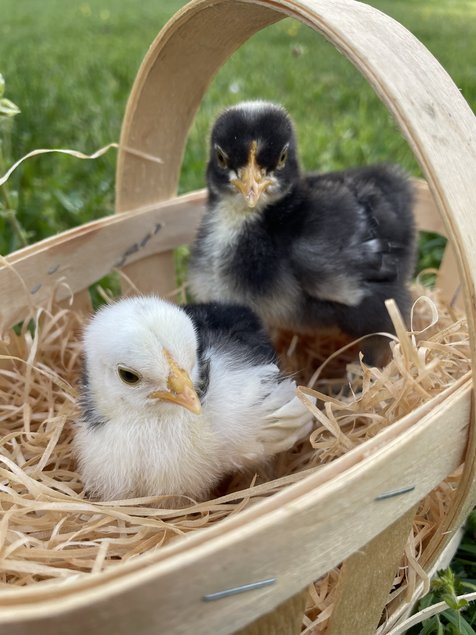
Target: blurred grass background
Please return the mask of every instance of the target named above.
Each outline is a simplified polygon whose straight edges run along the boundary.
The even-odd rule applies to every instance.
[[[162,25],[184,2],[173,0],[124,0],[119,3],[112,0],[41,0],[0,0],[0,70],[7,83],[7,95],[23,112],[15,118],[10,140],[4,139],[4,153],[8,162],[37,147],[69,147],[89,152],[118,138],[127,97],[142,57]],[[180,192],[203,187],[208,128],[216,113],[225,106],[245,98],[266,98],[284,103],[296,121],[302,161],[306,169],[334,169],[384,160],[399,162],[416,175],[420,171],[406,143],[380,101],[352,65],[327,42],[306,27],[287,19],[255,36],[233,56],[217,76],[206,95],[192,129],[183,165]],[[9,184],[20,221],[33,241],[113,211],[115,150],[106,157],[90,163],[56,155],[31,159],[16,172]],[[476,51],[476,3],[472,0],[377,0],[374,4],[406,25],[441,61],[473,108],[476,102]],[[5,221],[0,219],[0,253],[5,254],[20,246]]]
[[[0,70],[6,81],[6,96],[19,106],[21,114],[3,124],[0,133],[0,174],[16,159],[36,148],[51,147],[73,148],[88,153],[112,141],[118,141],[125,103],[141,60],[164,22],[185,3],[179,0],[87,0],[21,0],[0,0]],[[203,187],[209,126],[220,109],[243,99],[264,98],[284,103],[296,122],[302,164],[307,169],[329,170],[381,161],[399,162],[416,176],[421,174],[408,146],[380,101],[352,65],[321,37],[296,22],[285,20],[252,37],[223,67],[207,92],[189,135],[180,182],[180,193]],[[82,161],[58,155],[36,157],[21,165],[8,183],[9,206],[17,210],[17,218],[28,242],[34,242],[57,232],[113,212],[115,150],[95,161]],[[424,43],[448,71],[474,111],[476,103],[476,0],[375,0],[370,3],[400,21]],[[476,546],[472,526],[452,566],[458,575],[458,583],[476,584]],[[6,203],[0,198],[0,255],[21,247],[21,237],[5,213]],[[421,242],[420,267],[434,266],[441,254],[445,242],[439,236],[425,236]],[[411,633],[474,633],[447,618],[431,619]],[[467,624],[476,623],[474,608],[466,613]]]

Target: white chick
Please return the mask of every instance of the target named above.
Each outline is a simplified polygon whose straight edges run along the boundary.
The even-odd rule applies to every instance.
[[[224,475],[262,463],[270,456],[290,448],[312,430],[312,416],[295,395],[295,382],[280,373],[272,347],[258,318],[247,308],[231,305],[211,304],[176,306],[156,297],[136,297],[121,300],[100,310],[86,328],[84,336],[85,366],[80,398],[81,416],[77,424],[74,447],[85,488],[89,495],[107,500],[159,495],[188,496],[196,500],[203,499]]]

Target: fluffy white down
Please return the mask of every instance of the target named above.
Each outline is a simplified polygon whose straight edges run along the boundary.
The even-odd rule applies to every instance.
[[[78,421],[74,444],[80,471],[87,493],[105,500],[115,500],[134,497],[164,495],[186,495],[198,500],[204,498],[221,477],[230,472],[265,461],[267,457],[290,448],[310,431],[312,424],[310,413],[295,396],[295,382],[289,379],[279,381],[279,369],[274,365],[254,366],[217,347],[209,350],[210,368],[209,388],[202,403],[202,414],[196,415],[177,405],[156,400],[147,401],[146,394],[166,381],[167,371],[163,353],[164,346],[193,379],[197,379],[197,342],[192,322],[183,310],[158,298],[141,298],[121,301],[100,312],[86,330],[84,340],[90,390],[97,413],[106,422],[92,427],[86,419]],[[119,381],[115,368],[119,362],[141,371],[145,385],[132,389]]]

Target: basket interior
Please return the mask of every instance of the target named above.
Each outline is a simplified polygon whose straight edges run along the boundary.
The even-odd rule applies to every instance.
[[[68,588],[91,576],[98,577],[136,560],[178,544],[181,536],[213,526],[238,515],[333,464],[339,473],[339,463],[362,446],[361,458],[372,452],[372,441],[408,415],[412,417],[419,407],[466,382],[471,371],[467,328],[463,313],[444,299],[444,294],[415,286],[415,303],[412,321],[413,336],[409,338],[402,324],[396,324],[400,340],[393,343],[393,361],[383,371],[369,369],[357,362],[355,346],[327,362],[331,353],[346,343],[340,334],[330,333],[316,337],[304,337],[281,331],[273,334],[283,368],[297,375],[299,383],[305,386],[319,368],[319,379],[311,379],[320,403],[320,417],[309,440],[279,458],[258,473],[232,475],[219,485],[211,500],[199,504],[184,499],[182,510],[169,509],[164,499],[105,502],[85,500],[70,448],[74,428],[76,388],[81,361],[80,333],[87,318],[91,295],[86,287],[68,298],[68,278],[60,278],[50,283],[49,300],[41,308],[32,304],[23,314],[23,326],[6,330],[2,342],[2,365],[0,384],[7,406],[1,410],[3,481],[3,588],[19,593],[69,583]],[[452,500],[461,473],[453,473],[424,499],[416,516],[405,557],[395,579],[392,601],[406,590],[414,591],[419,580],[414,563],[425,551]],[[335,568],[310,587],[306,613],[307,622],[324,627],[334,599],[338,572]],[[15,263],[29,263],[29,270],[39,272],[32,264],[39,258],[43,265],[79,238],[75,229],[45,246],[38,245],[20,258],[17,253],[8,272],[19,278]],[[90,232],[105,243],[110,226],[98,233],[96,225],[81,228],[80,241]],[[185,207],[180,199],[167,205],[174,213],[181,204],[186,218],[190,199],[195,202],[200,195],[188,195]],[[126,296],[140,291],[117,269]],[[167,218],[167,206],[145,212],[149,225],[163,209]],[[164,281],[168,288],[175,286],[174,268]],[[172,297],[183,300],[184,287],[173,290]],[[100,287],[99,294],[109,301],[108,291]],[[160,256],[170,260],[173,255],[169,249]],[[139,225],[130,240],[144,231]],[[429,211],[422,205],[422,219]],[[120,224],[128,223],[124,214]]]

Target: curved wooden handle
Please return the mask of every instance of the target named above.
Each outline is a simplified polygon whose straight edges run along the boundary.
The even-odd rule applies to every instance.
[[[138,74],[128,105],[122,130],[121,145],[161,157],[165,163],[158,164],[120,150],[117,172],[117,210],[122,211],[168,198],[175,193],[183,150],[190,124],[206,89],[214,74],[235,50],[254,33],[285,16],[293,17],[323,34],[360,70],[394,116],[423,170],[455,250],[464,291],[470,332],[473,364],[476,360],[475,323],[476,287],[476,215],[473,210],[476,197],[476,121],[470,108],[449,76],[427,49],[399,23],[368,5],[347,0],[197,0],[188,5],[172,19],[154,42]],[[465,471],[456,501],[448,517],[451,521],[445,531],[460,524],[475,502],[475,438],[473,417]]]

